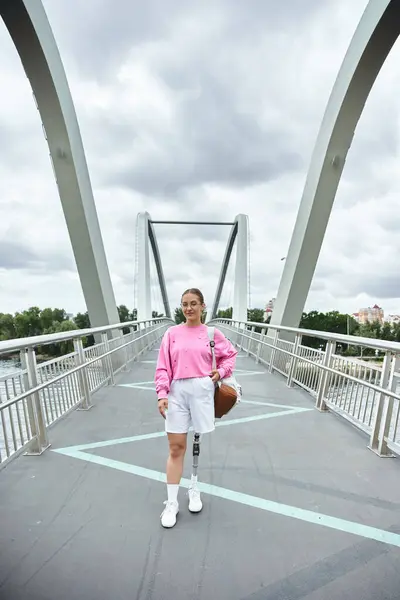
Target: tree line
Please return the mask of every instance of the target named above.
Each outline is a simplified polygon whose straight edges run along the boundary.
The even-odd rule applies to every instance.
[[[321,331],[345,335],[350,335],[360,337],[400,342],[400,323],[392,324],[386,322],[382,323],[375,321],[371,323],[359,324],[352,316],[336,311],[330,311],[325,313],[314,310],[307,313],[303,311],[299,328],[317,331]],[[264,320],[265,312],[261,309],[248,309],[248,321],[268,324],[270,321],[270,317]],[[304,337],[301,344],[309,347],[325,349],[326,341],[320,338]],[[355,356],[360,354],[360,348],[346,344],[338,344],[338,351],[343,354]],[[220,318],[232,318],[232,307],[224,310],[219,311],[217,316]],[[373,355],[376,351],[366,348],[362,350],[364,356]],[[255,330],[260,332],[262,328],[257,326]]]
[[[0,341],[51,334],[61,333],[74,330],[91,328],[90,318],[87,311],[83,313],[79,312],[74,316],[70,318],[64,309],[54,308],[41,309],[37,307],[31,307],[28,309],[14,314],[8,313],[0,313]],[[59,356],[73,351],[73,341],[67,341],[38,348],[38,356],[44,358]],[[124,304],[117,307],[120,323],[137,320],[137,309],[129,310]],[[83,343],[85,347],[94,345],[94,337],[91,335],[84,338]],[[153,311],[153,318],[160,316],[157,312]],[[122,330],[125,335],[130,329],[126,328]]]
[[[350,315],[341,313],[334,311],[323,313],[316,311],[312,311],[302,315],[300,327],[306,329],[329,332],[360,337],[384,340],[396,342],[400,342],[400,323],[392,324],[387,322],[381,323],[377,321],[360,324]],[[351,345],[341,344],[341,354],[356,356],[360,354],[360,348]],[[316,348],[319,347],[325,348],[326,342],[317,338],[305,338],[303,344]],[[373,355],[376,351],[366,348],[362,350],[364,356]]]
[[[26,310],[13,314],[7,313],[0,313],[0,341],[5,340],[84,329],[91,327],[88,312],[78,313],[70,319],[64,309],[32,307]],[[317,311],[311,311],[307,313],[303,312],[299,328],[377,339],[400,342],[400,324],[379,323],[379,322],[360,324],[349,315],[333,311],[324,313]],[[39,353],[48,356],[58,356],[71,352],[73,347],[71,342],[64,342],[39,349]],[[247,321],[267,325],[270,319],[265,320],[265,313],[263,309],[257,308],[248,309]],[[121,323],[137,320],[137,309],[130,310],[124,305],[119,305],[117,309]],[[302,343],[310,347],[325,348],[325,343],[323,339],[305,337]],[[185,320],[182,309],[178,306],[174,313],[174,320],[178,324]],[[217,318],[232,318],[232,307],[218,311]],[[356,355],[360,350],[355,347],[342,345],[342,353]],[[83,341],[86,347],[94,344],[93,336],[89,336]],[[164,316],[153,311],[153,318]],[[366,349],[364,355],[374,353]],[[128,333],[129,329],[125,328],[122,333]],[[256,330],[261,331],[260,325]]]

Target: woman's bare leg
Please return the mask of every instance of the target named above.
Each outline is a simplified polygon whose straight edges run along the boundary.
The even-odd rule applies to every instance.
[[[168,499],[166,502],[166,507],[161,516],[161,522],[164,527],[173,527],[176,522],[176,516],[179,510],[178,498],[179,484],[182,476],[184,459],[186,450],[187,434],[174,434],[168,433],[169,449],[169,454],[167,462],[167,485]]]
[[[168,433],[169,449],[169,456],[168,456],[166,473],[167,477],[167,484],[172,485],[179,485],[182,476],[184,460],[187,444],[187,434],[182,434]]]

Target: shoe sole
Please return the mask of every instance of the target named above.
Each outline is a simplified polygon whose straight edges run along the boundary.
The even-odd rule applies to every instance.
[[[189,512],[194,513],[198,513],[202,511],[203,507],[202,505],[201,508],[197,509],[190,509],[192,508],[188,507]]]

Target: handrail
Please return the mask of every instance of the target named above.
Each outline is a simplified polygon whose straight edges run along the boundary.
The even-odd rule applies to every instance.
[[[259,327],[266,330],[270,329],[274,331],[281,331],[295,334],[299,334],[303,336],[323,339],[329,341],[333,341],[346,344],[366,347],[386,351],[390,351],[396,354],[400,354],[400,342],[396,342],[371,338],[362,337],[343,334],[339,334],[322,331],[313,330],[277,325],[249,321],[245,322],[224,318],[214,318],[213,322],[224,322],[231,325],[237,324],[252,327]]]
[[[244,322],[223,318],[211,319],[210,323],[220,328],[236,346],[266,366],[270,373],[276,372],[286,377],[288,386],[299,385],[315,398],[315,408],[321,411],[332,410],[369,435],[369,448],[380,456],[400,455],[400,383],[399,379],[400,363],[400,343],[326,332],[252,322]],[[384,359],[382,365],[372,365],[359,360],[353,361],[351,356],[342,356],[335,351],[336,342],[376,349],[384,351]],[[327,341],[325,349],[319,350],[302,344],[302,337],[320,338]],[[280,331],[293,334],[287,339],[279,335]],[[261,329],[261,333],[253,331],[255,327]],[[274,335],[268,334],[268,329],[274,331]]]
[[[48,429],[71,411],[77,409],[90,410],[93,405],[90,398],[104,385],[115,385],[115,376],[126,368],[142,354],[159,342],[164,332],[175,322],[167,316],[140,321],[131,321],[114,325],[87,329],[78,329],[60,334],[53,334],[6,341],[1,344],[1,351],[19,348],[23,367],[20,371],[2,378],[0,394],[0,469],[27,449],[28,454],[41,455],[49,446]],[[36,361],[35,346],[73,339],[75,351],[38,366]],[[84,348],[83,340],[87,335],[101,333],[101,341],[92,347]],[[126,335],[109,337],[106,331],[122,329],[129,326],[130,330]]]
[[[99,359],[103,359],[131,345],[133,341],[130,341],[105,352],[100,357],[96,356],[95,358],[86,360],[85,363],[72,368],[61,374],[52,378],[50,382],[46,381],[34,387],[30,388],[26,391],[14,397],[10,400],[1,403],[1,410],[5,410],[13,405],[30,396],[68,377],[85,369],[91,365],[99,361]],[[135,338],[136,343],[147,337],[149,333],[144,333],[143,335]],[[153,330],[154,334],[162,327],[160,327]]]
[[[111,331],[148,323],[169,322],[175,322],[167,317],[158,317],[151,319],[136,321],[121,322],[111,325],[92,328],[71,330],[66,332],[34,336],[23,338],[16,338],[12,340],[8,340],[0,341],[0,355],[5,353],[17,351],[23,349],[63,342]]]
[[[393,391],[367,381],[363,381],[363,386],[379,393],[383,393],[387,396],[400,401],[400,395]],[[272,349],[276,349],[276,346],[272,343],[270,344],[262,339],[258,340],[251,337],[250,333],[242,333],[242,338],[245,338],[250,341],[255,341],[265,347]],[[338,374],[336,370],[323,364],[318,364],[318,369],[327,373],[334,375]],[[291,357],[295,356],[294,355],[293,351],[282,348],[278,348],[279,353]],[[301,361],[312,366],[315,366],[316,362],[306,357],[301,357]],[[347,374],[345,376],[346,380],[351,381],[358,384],[360,380],[352,375]],[[325,353],[318,351],[322,359]],[[345,357],[350,359],[353,357]]]

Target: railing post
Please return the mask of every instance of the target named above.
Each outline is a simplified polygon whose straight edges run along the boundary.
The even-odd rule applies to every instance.
[[[287,383],[287,387],[293,387],[294,385],[293,381],[294,375],[296,371],[298,360],[298,351],[301,344],[302,336],[301,334],[296,334],[293,350],[293,355],[291,358]]]
[[[50,446],[48,437],[44,414],[39,392],[36,392],[27,397],[28,416],[33,439],[30,448],[25,454],[35,456],[40,455]],[[38,386],[36,359],[35,351],[31,348],[26,348],[20,352],[21,362],[23,369],[27,371],[26,376],[24,375],[26,391]]]
[[[250,332],[250,337],[248,338],[247,355],[248,356],[250,356],[251,343],[253,338],[253,335],[255,331],[255,326],[252,326]]]
[[[262,328],[260,335],[260,338],[258,344],[258,348],[256,358],[256,363],[259,363],[262,344],[262,339],[265,335],[266,328]]]
[[[126,347],[122,349],[124,356],[124,362],[123,369],[124,371],[128,371],[128,364],[129,360],[128,351],[128,347]],[[125,342],[127,340],[123,339],[126,338],[121,328],[120,333],[120,339],[123,346]]]
[[[239,324],[237,323],[234,324],[235,332],[235,343],[236,347],[240,348],[239,341]]]
[[[90,399],[90,389],[88,380],[88,376],[86,368],[82,368],[78,373],[79,385],[82,398],[81,406],[76,410],[89,410],[92,406]],[[82,341],[81,337],[73,340],[74,345],[74,349],[77,354],[77,366],[85,365],[85,355]]]
[[[379,450],[380,430],[381,432],[384,404],[386,399],[385,392],[379,393],[376,413],[371,432],[370,441],[368,448],[380,456],[391,456],[391,454],[380,454]],[[380,382],[379,384],[381,388],[388,388],[390,380],[392,361],[392,353],[388,351],[385,354],[381,376]],[[388,452],[387,445],[386,447],[386,452]]]
[[[140,347],[139,357],[140,356],[141,356],[145,350],[146,344],[146,340],[143,336],[144,332],[145,334],[146,326],[146,322],[143,322],[140,326],[140,336],[141,338],[139,347]]]
[[[319,382],[316,398],[316,402],[315,406],[318,411],[324,412],[328,410],[325,400],[331,376],[331,373],[323,369],[321,375]],[[332,361],[336,346],[336,342],[329,340],[327,343],[324,357],[323,362],[323,366],[330,368],[332,365]]]
[[[238,330],[242,331],[241,332],[241,336],[240,343],[238,343],[238,348],[239,346],[240,350],[243,350],[243,343],[244,335],[246,331],[246,327],[244,323],[243,325],[243,329],[241,329],[241,324],[239,321],[238,326]]]
[[[106,368],[109,372],[109,376],[110,384],[113,385],[115,384],[114,375],[112,356],[109,355],[104,358]],[[105,348],[105,353],[106,353],[110,351],[109,339],[108,338],[107,333],[102,333],[101,335],[102,343],[104,344]]]
[[[383,425],[379,439],[377,451],[377,455],[384,457],[395,457],[388,447],[387,441],[390,431],[390,427],[393,414],[394,398],[386,396],[384,406],[382,417],[382,421]],[[395,392],[397,387],[397,379],[395,374],[400,368],[400,355],[395,355],[392,361],[388,385],[388,390]]]
[[[130,363],[133,359],[134,361],[134,353],[133,348],[135,336],[135,331],[134,327],[130,327],[129,329],[129,333],[131,341],[130,345],[128,346],[129,352],[129,361]]]
[[[279,338],[279,330],[275,330],[274,335],[273,342],[273,346],[271,350],[270,362],[269,367],[269,372],[272,373],[274,366],[274,361],[276,352],[277,342]]]
[[[146,322],[145,330],[144,333],[146,337],[144,339],[144,350],[147,351],[151,348],[151,324],[149,321],[148,325]]]

